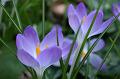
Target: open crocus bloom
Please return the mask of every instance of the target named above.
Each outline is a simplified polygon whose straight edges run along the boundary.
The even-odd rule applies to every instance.
[[[93,65],[91,66],[95,67],[97,70],[102,62],[102,58],[96,54],[95,53],[103,48],[105,44],[103,40],[101,38],[99,41],[92,51],[89,56],[89,62]],[[81,62],[83,58],[84,58],[88,51],[88,45],[91,46],[93,45],[96,40],[97,39],[92,39],[89,43],[87,42],[85,46],[81,55],[81,60],[80,60]],[[75,55],[74,53],[71,57],[69,65],[70,64],[71,65],[75,56]],[[102,70],[106,70],[107,69],[105,64],[104,63],[101,69]]]
[[[120,3],[115,3],[117,4],[113,4],[112,7],[112,11],[115,16],[117,16],[120,12]],[[118,17],[118,18],[120,22],[120,17]]]
[[[87,11],[85,5],[83,3],[79,3],[76,9],[74,7],[71,3],[68,7],[68,9],[67,14],[69,22],[70,27],[72,28],[75,33],[76,33],[79,27],[81,26],[80,33],[78,36],[79,36],[79,37],[84,39],[84,37],[86,34],[88,30],[95,15],[96,11],[97,10],[90,12],[87,16]],[[88,37],[88,38],[94,35],[96,35],[103,32],[113,20],[115,18],[113,17],[112,17],[106,21],[104,23],[103,20],[103,11],[101,10],[99,11],[93,26],[91,31]]]
[[[49,36],[49,32],[46,36],[41,43],[41,45],[38,37],[38,36],[35,30],[30,26],[28,26],[24,31],[24,33],[22,34],[18,34],[16,38],[17,52],[17,56],[20,61],[25,65],[31,67],[36,71],[38,75],[42,75],[45,69],[51,65],[56,62],[61,58],[62,54],[62,52],[60,48],[52,43],[53,42],[57,42],[53,39],[51,38],[55,36],[51,34]],[[61,40],[61,37],[60,38]]]
[[[49,47],[50,46],[57,46],[57,32],[56,32],[58,29],[58,39],[59,47],[62,51],[62,56],[63,60],[65,60],[70,50],[71,44],[72,44],[72,40],[68,39],[69,38],[64,38],[62,33],[62,29],[61,29],[60,25],[54,25],[52,30],[46,35],[42,43],[40,44],[45,47],[46,45],[45,46],[44,42],[48,44],[47,46]],[[73,49],[73,53],[77,47],[77,43],[75,43]],[[59,61],[53,64],[56,66],[60,66]]]
[[[80,27],[80,29],[77,40],[78,44],[78,49],[80,48],[86,34],[89,28],[96,13],[96,10],[93,11],[88,14],[87,15],[87,11],[85,5],[83,3],[79,3],[77,7],[76,6],[76,10],[72,4],[71,3],[68,7],[67,13],[69,24],[70,26],[75,33],[77,33],[78,28]],[[103,12],[104,11],[100,10],[97,15],[94,23],[90,33],[88,36],[89,39],[92,36],[102,33],[109,25],[113,21],[114,17],[112,17],[106,21],[104,23],[103,20]],[[102,61],[102,59],[100,57],[93,53],[91,53],[90,56],[90,61],[92,65],[96,68],[99,66]],[[96,50],[100,49],[101,46],[101,49],[103,44],[104,44],[101,40],[94,49],[93,51],[93,52],[97,52],[95,51],[94,50]],[[85,56],[88,50],[88,45],[86,44],[85,48],[83,50],[82,55],[82,59]],[[73,54],[70,60],[71,63],[71,65],[75,56],[74,54]],[[103,68],[101,69],[104,69],[104,65]],[[93,41],[92,39],[91,42]]]

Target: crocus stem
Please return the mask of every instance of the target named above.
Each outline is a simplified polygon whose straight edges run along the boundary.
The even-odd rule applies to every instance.
[[[62,57],[61,57],[59,61],[60,62],[60,66],[62,70],[63,73],[62,76],[63,74],[62,79],[65,79],[67,77],[66,74],[65,72],[64,74],[64,65]],[[56,36],[57,46],[59,46],[58,33],[58,27],[56,27]]]

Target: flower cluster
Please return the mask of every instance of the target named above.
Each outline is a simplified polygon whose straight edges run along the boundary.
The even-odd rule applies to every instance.
[[[18,34],[16,38],[17,54],[17,56],[21,63],[25,65],[33,68],[37,73],[37,75],[43,75],[44,70],[50,66],[52,65],[59,66],[59,62],[60,58],[62,58],[64,62],[66,60],[70,50],[72,44],[72,40],[68,38],[64,38],[63,36],[61,27],[58,25],[54,25],[52,29],[44,38],[40,44],[40,41],[38,35],[35,29],[31,26],[26,27],[23,34]],[[83,3],[79,3],[77,7],[75,8],[71,3],[68,7],[67,11],[68,21],[71,28],[74,32],[76,34],[78,29],[80,28],[77,39],[73,47],[72,54],[70,58],[69,65],[72,65],[74,58],[76,54],[76,50],[80,48],[82,43],[89,28],[95,15],[96,11],[96,10],[93,11],[88,14],[87,15],[87,10],[84,4]],[[103,17],[104,15],[102,10],[99,10],[99,11],[96,18],[90,33],[89,32],[88,38],[90,38],[103,32],[109,25],[113,20],[114,18],[112,17],[104,22],[103,21]],[[99,56],[98,56],[96,52],[102,49],[105,45],[104,41],[101,38],[99,41],[92,51],[89,57],[89,61],[86,62],[89,62],[97,69],[102,62],[102,58]],[[94,38],[89,41],[87,41],[82,52],[80,61],[80,63],[87,53],[89,49],[94,43],[96,40],[96,38]],[[113,13],[117,16],[120,11],[120,5],[116,6],[117,5],[113,5]],[[103,70],[107,69],[106,64],[103,64],[102,70],[103,68]]]

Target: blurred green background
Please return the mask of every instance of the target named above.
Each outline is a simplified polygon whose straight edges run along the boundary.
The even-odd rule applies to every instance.
[[[24,79],[26,78],[21,78],[25,76],[27,79],[27,75],[25,74],[26,70],[22,64],[17,60],[16,55],[16,46],[15,42],[16,36],[19,32],[6,14],[0,6],[0,38],[6,43],[8,47],[6,47],[0,40],[0,79]],[[80,2],[84,2],[89,12],[97,8],[99,0],[46,0],[45,3],[45,34],[47,34],[50,30],[54,24],[60,24],[62,27],[64,36],[71,37],[72,39],[73,35],[73,31],[70,28],[67,20],[66,11],[67,6],[71,3],[75,5],[76,5]],[[23,30],[26,26],[30,25],[33,25],[37,30],[41,41],[42,39],[42,0],[15,0],[21,23],[22,23],[22,26]],[[120,71],[120,38],[119,38],[113,48],[106,62],[108,64],[109,68],[108,72],[100,72],[98,76],[101,79],[114,79],[114,76],[118,75],[119,77]],[[108,50],[111,44],[110,38],[114,39],[114,38],[116,35],[120,30],[120,22],[118,21],[117,21],[113,23],[111,29],[103,36],[103,40],[104,38],[106,44],[105,48],[97,53],[103,57],[105,57],[104,56]],[[102,7],[102,8],[104,12],[104,21],[112,16],[113,16],[111,9],[112,3],[116,3],[120,2],[119,0],[104,0]],[[10,0],[1,0],[1,2],[10,15],[15,21],[17,24],[18,25],[16,16],[12,1]],[[59,68],[54,67],[50,67],[47,71],[48,79],[54,79],[60,76],[61,74],[61,70],[60,72]],[[90,75],[91,77],[94,73],[94,68],[90,67],[89,77]],[[86,67],[83,67],[83,69],[80,74],[84,76],[84,72]],[[120,79],[120,77],[117,78]]]

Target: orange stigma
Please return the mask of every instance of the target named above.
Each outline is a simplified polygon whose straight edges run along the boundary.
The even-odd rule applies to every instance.
[[[40,54],[41,50],[40,51],[40,46],[37,46],[36,49],[36,55],[38,56]]]

